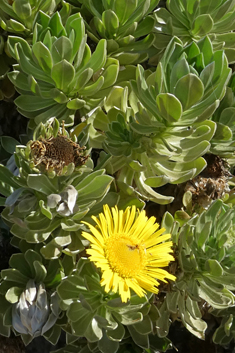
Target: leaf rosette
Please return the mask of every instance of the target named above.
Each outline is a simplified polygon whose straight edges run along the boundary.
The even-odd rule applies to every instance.
[[[59,307],[59,299],[55,289],[60,282],[63,276],[63,269],[58,260],[46,261],[41,257],[37,251],[30,249],[26,247],[24,253],[13,254],[9,261],[10,268],[1,271],[0,288],[1,305],[0,306],[0,331],[2,335],[9,337],[12,329],[15,334],[20,335],[24,343],[27,344],[34,338],[41,335],[53,344],[56,344],[60,336],[61,328],[56,324],[57,320],[61,318],[62,313]]]
[[[171,202],[174,198],[161,195],[154,189],[169,183],[175,184],[182,183],[195,177],[205,168],[206,162],[203,157],[210,149],[210,142],[216,131],[216,123],[211,118],[223,97],[231,73],[225,54],[221,51],[214,52],[209,38],[205,37],[199,44],[193,43],[184,48],[181,42],[176,38],[169,44],[165,53],[155,72],[146,71],[139,65],[136,71],[136,80],[130,80],[133,91],[128,97],[127,88],[114,87],[104,104],[107,114],[98,109],[87,120],[91,123],[90,132],[91,145],[104,149],[112,157],[106,165],[107,171],[111,173],[117,173],[117,183],[120,188],[127,193],[138,193],[140,197],[164,204]],[[115,108],[110,104],[115,100]],[[105,134],[98,132],[103,130]]]
[[[138,0],[134,1],[130,0],[120,0],[102,1],[98,2],[94,0],[85,1],[83,0],[78,2],[82,4],[81,11],[86,21],[87,32],[91,39],[97,42],[103,38],[107,40],[107,51],[110,56],[117,59],[121,65],[136,64],[144,61],[148,59],[148,50],[152,45],[154,40],[154,36],[151,32],[154,26],[155,21],[152,17],[148,16],[156,7],[159,1],[160,0]],[[77,0],[71,3],[76,4]]]
[[[81,336],[87,339],[89,348],[93,351],[99,350],[104,353],[108,353],[117,352],[119,346],[123,339],[130,336],[136,345],[145,349],[150,348],[149,337],[154,331],[154,323],[158,317],[158,312],[156,308],[152,303],[153,296],[149,295],[141,298],[133,294],[131,298],[127,303],[122,303],[118,294],[110,293],[106,293],[100,284],[100,277],[92,263],[88,259],[82,258],[78,262],[76,271],[71,275],[65,278],[58,287],[57,291],[62,301],[61,306],[67,313],[69,327],[67,327],[68,342],[76,342]]]
[[[154,29],[155,35],[154,47],[156,47],[158,52],[162,52],[166,47],[173,36],[179,37],[185,45],[189,44],[190,42],[199,40],[205,36],[209,36],[215,50],[224,49],[229,62],[230,63],[234,63],[234,54],[235,50],[234,43],[235,16],[234,13],[235,5],[232,0],[201,1],[199,0],[190,1],[184,0],[167,0],[166,5],[167,8],[160,8],[155,11],[154,15],[156,22]]]
[[[211,145],[210,152],[227,160],[230,166],[234,166],[235,162],[235,139],[234,135],[235,131],[234,124],[234,116],[235,112],[234,101],[234,93],[235,85],[234,75],[232,75],[229,85],[226,87],[226,91],[225,95],[218,108],[212,116],[212,120],[215,121],[217,126],[216,131],[211,141]]]
[[[18,37],[10,36],[8,40],[8,49],[10,53],[17,61],[12,72],[9,74],[9,78],[21,95],[14,101],[20,113],[30,119],[29,125],[32,129],[41,122],[45,122],[49,119],[56,116],[59,121],[65,120],[66,125],[73,124],[74,114],[78,109],[89,111],[100,103],[104,97],[101,92],[115,83],[119,69],[119,64],[117,60],[112,58],[107,58],[106,49],[106,40],[100,40],[93,54],[86,41],[85,26],[81,15],[77,13],[68,17],[65,26],[58,11],[50,17],[40,10],[35,24],[32,43],[31,45],[23,39]],[[96,92],[100,92],[98,98],[96,98]]]
[[[0,25],[5,31],[26,37],[29,37],[32,33],[36,15],[41,10],[50,15],[55,11],[58,4],[59,4],[60,0],[44,0],[46,1],[38,0],[16,0],[10,1],[4,0],[0,0]]]
[[[54,121],[47,129],[43,124],[35,131],[35,139],[40,135],[43,140],[30,141],[27,146],[17,146],[15,156],[16,163],[19,169],[19,175],[15,176],[5,167],[1,165],[1,187],[3,195],[7,197],[2,215],[4,219],[11,227],[11,231],[14,236],[30,243],[44,243],[41,253],[47,258],[58,258],[65,247],[67,253],[72,254],[79,253],[84,247],[80,236],[83,226],[80,222],[90,212],[96,213],[102,210],[103,201],[115,204],[118,196],[114,193],[107,194],[114,178],[105,174],[104,168],[92,172],[93,164],[90,158],[86,159],[86,164],[75,166],[74,162],[71,162],[58,171],[58,163],[61,168],[64,154],[56,151],[57,144],[52,145],[53,141],[60,137],[65,137],[65,130],[60,134],[58,121]],[[49,142],[49,148],[53,153],[48,154],[47,149],[42,161],[43,166],[41,171],[40,165],[35,165],[35,157],[31,152],[35,142],[43,142]],[[67,138],[65,140],[68,144],[73,143],[71,139]],[[49,160],[49,170],[44,169]],[[79,149],[78,143],[75,151]]]
[[[226,316],[229,320],[229,315],[233,312],[235,296],[234,295],[234,275],[235,271],[234,262],[234,208],[224,204],[221,200],[217,200],[212,203],[208,209],[203,211],[200,215],[195,215],[178,230],[179,227],[170,214],[166,213],[164,217],[162,226],[166,227],[166,231],[171,231],[176,248],[175,252],[178,265],[176,269],[176,274],[178,278],[166,295],[162,305],[159,309],[161,315],[157,323],[158,328],[158,334],[162,337],[167,335],[170,325],[170,318],[174,318],[179,317],[187,329],[192,333],[199,338],[204,339],[207,325],[202,316],[206,309],[216,316]],[[224,334],[225,324],[225,319],[220,328],[214,336],[215,343],[218,343]],[[229,340],[227,336],[227,341],[231,340],[231,336],[228,331]],[[233,231],[228,232],[229,228]]]

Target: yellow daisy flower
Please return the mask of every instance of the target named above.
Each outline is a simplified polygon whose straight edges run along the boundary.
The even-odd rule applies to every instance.
[[[85,232],[82,233],[83,237],[90,241],[91,248],[87,250],[90,261],[94,262],[97,267],[101,269],[102,273],[101,285],[105,287],[105,291],[119,292],[122,301],[125,302],[131,297],[130,288],[141,298],[147,291],[154,293],[158,293],[157,287],[159,284],[158,280],[166,282],[165,278],[172,280],[177,278],[162,268],[168,266],[170,261],[174,261],[174,257],[170,254],[172,251],[172,242],[167,240],[172,236],[169,234],[162,235],[166,229],[157,230],[160,224],[155,223],[156,217],[147,217],[145,211],[141,211],[136,214],[136,206],[128,207],[125,211],[118,210],[117,205],[110,210],[109,205],[104,205],[104,212],[99,214],[99,219],[93,215],[92,219],[97,223],[96,227],[86,222],[84,222],[89,228],[92,234]]]

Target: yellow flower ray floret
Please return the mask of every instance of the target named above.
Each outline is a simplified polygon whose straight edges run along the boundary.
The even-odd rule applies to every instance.
[[[96,225],[96,227],[86,222],[82,222],[89,227],[90,233],[86,232],[81,233],[83,237],[90,241],[90,247],[87,251],[90,261],[94,262],[97,267],[100,268],[102,273],[101,284],[107,292],[113,291],[119,293],[123,302],[126,302],[131,296],[131,288],[140,298],[146,294],[146,290],[154,293],[158,293],[158,280],[166,282],[166,279],[175,280],[175,276],[161,268],[168,266],[170,261],[174,261],[172,254],[172,242],[168,241],[172,235],[164,234],[165,228],[158,230],[159,226],[156,222],[155,217],[147,217],[145,211],[137,211],[135,206],[129,207],[124,211],[114,207],[110,210],[109,206],[105,204],[103,213],[99,213],[99,217],[91,216]]]

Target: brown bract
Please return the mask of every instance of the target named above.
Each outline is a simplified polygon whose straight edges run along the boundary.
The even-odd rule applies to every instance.
[[[83,155],[86,147],[81,147],[70,139],[63,135],[59,135],[56,137],[51,137],[48,139],[43,139],[32,142],[31,146],[31,153],[33,160],[35,166],[41,167],[47,171],[54,171],[58,174],[61,174],[63,168],[71,163],[74,163],[75,167],[83,165],[89,157]]]

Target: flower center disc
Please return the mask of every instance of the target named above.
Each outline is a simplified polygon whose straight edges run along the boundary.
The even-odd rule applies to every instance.
[[[115,234],[106,240],[106,247],[105,254],[110,266],[114,272],[116,272],[122,277],[132,277],[136,275],[145,267],[147,256],[144,251],[145,247],[141,244],[138,244],[132,241],[129,237],[122,234]]]

